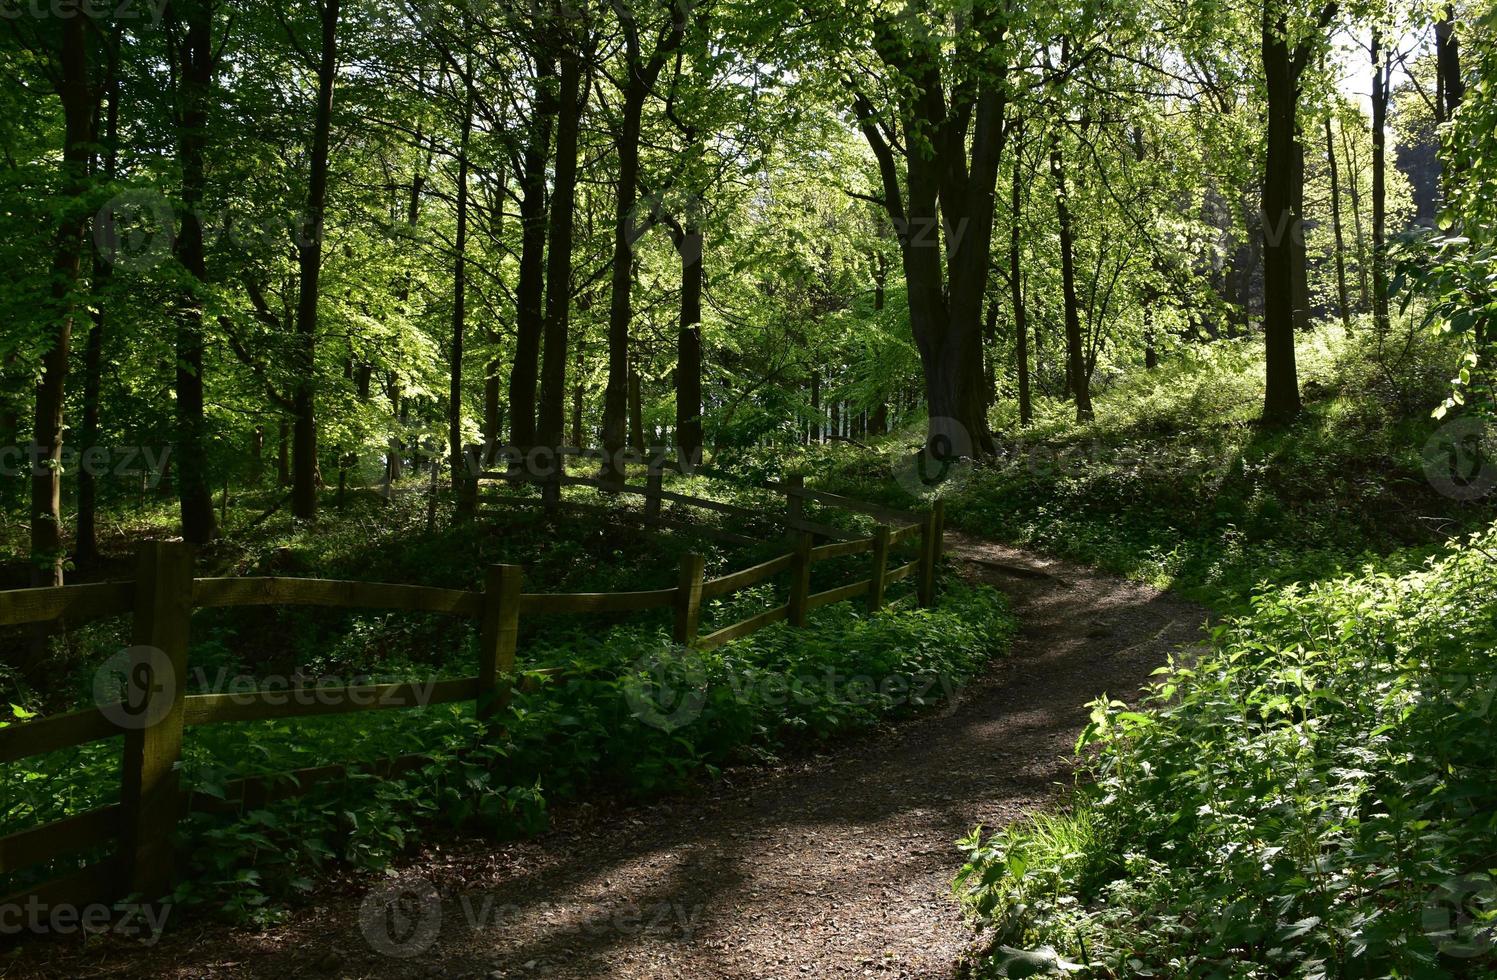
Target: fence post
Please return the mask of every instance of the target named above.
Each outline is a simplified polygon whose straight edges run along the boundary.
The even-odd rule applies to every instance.
[[[935,602],[936,580],[936,570],[942,551],[942,540],[944,528],[944,506],[941,500],[937,498],[927,519],[922,526],[921,535],[920,564],[918,570],[918,602],[921,607],[932,607]]]
[[[804,488],[804,475],[797,474],[786,477],[786,537],[794,540],[800,532],[793,524],[803,519],[804,509],[804,499],[793,492]]]
[[[184,542],[146,542],[138,548],[130,674],[122,714],[122,727],[126,728],[121,773],[121,831],[120,870],[123,894],[138,894],[150,902],[171,893],[175,872],[172,838],[181,806],[177,768],[181,754],[193,579],[192,548]]]
[[[677,644],[689,645],[695,642],[698,636],[704,572],[704,561],[701,555],[687,553],[681,556],[679,584],[675,605],[675,620],[673,638]]]
[[[483,720],[493,719],[509,703],[515,665],[523,570],[519,565],[494,565],[486,570],[480,635],[479,684],[476,709],[477,717]]]
[[[645,500],[644,517],[646,524],[653,524],[658,520],[661,509],[661,499],[659,495],[662,489],[663,481],[662,469],[652,464],[647,475],[647,494]]]
[[[788,618],[793,627],[804,628],[808,621],[807,601],[810,591],[810,581],[812,537],[809,533],[799,532],[795,540],[795,559],[791,572]]]
[[[873,566],[868,601],[869,612],[877,612],[883,607],[886,582],[887,560],[890,544],[891,529],[888,525],[881,524],[876,527],[873,538],[872,559]]]

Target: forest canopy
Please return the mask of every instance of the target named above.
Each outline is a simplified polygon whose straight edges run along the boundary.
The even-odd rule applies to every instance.
[[[996,452],[995,412],[1031,421],[1037,399],[1067,399],[1081,421],[1094,416],[1093,392],[1215,338],[1262,337],[1265,425],[1291,424],[1302,404],[1293,338],[1321,319],[1395,349],[1426,313],[1466,345],[1450,407],[1485,397],[1486,299],[1466,288],[1490,262],[1491,106],[1461,107],[1484,88],[1490,26],[1459,4],[1214,2],[742,4],[731,0],[537,3],[179,0],[109,4],[4,0],[0,193],[5,263],[0,443],[12,448],[6,506],[26,507],[37,582],[60,582],[66,562],[95,556],[99,503],[139,492],[106,461],[149,446],[158,462],[149,480],[178,497],[183,535],[198,543],[215,536],[215,490],[270,478],[288,488],[293,514],[310,520],[333,483],[389,487],[424,473],[461,478],[466,446],[599,447],[614,479],[626,454],[661,446],[687,461],[740,448],[915,433],[914,449],[943,458]]]

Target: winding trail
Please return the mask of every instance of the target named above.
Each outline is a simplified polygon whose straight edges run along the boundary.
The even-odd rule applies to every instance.
[[[1130,699],[1171,649],[1200,640],[1206,610],[1155,590],[1064,562],[1041,560],[999,545],[950,533],[947,547],[969,577],[993,583],[1011,596],[1023,628],[1012,655],[969,684],[955,706],[836,745],[790,768],[733,777],[705,798],[638,807],[576,806],[557,814],[554,829],[538,839],[502,845],[467,842],[424,850],[393,882],[409,890],[393,933],[418,940],[390,955],[374,949],[365,935],[388,936],[393,918],[367,899],[367,881],[333,881],[287,923],[262,933],[201,924],[175,930],[153,949],[120,940],[33,943],[13,960],[0,953],[0,977],[587,977],[773,980],[856,976],[950,978],[970,937],[949,890],[961,858],[953,842],[979,824],[998,827],[1048,804],[1068,778],[1071,746],[1087,718],[1086,702],[1103,693]]]

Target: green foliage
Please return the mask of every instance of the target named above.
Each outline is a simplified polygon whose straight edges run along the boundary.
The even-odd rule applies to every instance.
[[[1048,947],[1084,976],[1349,977],[1491,976],[1497,915],[1497,818],[1490,708],[1497,688],[1497,540],[1496,527],[1452,546],[1420,570],[1399,575],[1378,571],[1259,594],[1249,614],[1216,629],[1210,650],[1163,667],[1146,705],[1136,712],[1103,698],[1078,744],[1088,782],[1068,815],[1020,823],[987,838],[976,832],[963,843],[969,858],[956,883],[967,909],[992,930],[996,950],[982,970],[999,977],[1009,948]]]
[[[1455,349],[1414,330],[1397,343],[1381,343],[1366,330],[1345,338],[1337,326],[1300,337],[1299,354],[1308,410],[1298,426],[1287,432],[1263,431],[1255,423],[1263,386],[1260,344],[1256,339],[1229,340],[1179,351],[1154,371],[1136,374],[1099,394],[1096,423],[1076,425],[1068,403],[1040,400],[1035,426],[1022,430],[1007,409],[1000,419],[1000,458],[962,470],[943,486],[949,523],[966,530],[1068,557],[1154,583],[1222,607],[1241,608],[1258,584],[1313,580],[1357,567],[1367,555],[1383,555],[1402,547],[1434,548],[1449,534],[1479,525],[1492,512],[1490,503],[1443,497],[1425,475],[1424,448],[1437,428],[1426,412],[1439,400]],[[895,440],[878,455],[831,454],[817,465],[835,472],[821,482],[826,488],[910,508],[920,503],[895,479],[909,443]]]
[[[478,723],[469,704],[254,724],[206,726],[189,731],[182,766],[184,787],[206,798],[222,798],[231,779],[343,762],[363,762],[419,754],[425,761],[395,778],[356,774],[322,785],[305,797],[273,803],[235,816],[194,814],[181,826],[183,853],[191,856],[178,899],[262,921],[277,914],[318,872],[334,863],[377,868],[437,830],[504,837],[544,828],[548,803],[588,794],[652,795],[686,790],[730,766],[767,761],[806,744],[847,734],[949,698],[987,659],[1005,650],[1014,623],[1000,594],[951,581],[935,609],[913,609],[907,597],[874,616],[848,601],[820,610],[805,631],[777,625],[709,653],[675,648],[665,627],[644,622],[599,629],[578,623],[528,635],[521,646],[525,671],[563,666],[569,677],[516,695],[497,737]],[[118,745],[111,741],[0,768],[0,833],[20,830],[115,800]],[[428,678],[408,649],[404,659],[384,659],[380,679]],[[767,592],[752,591],[711,615],[741,618],[764,606]],[[472,673],[472,647],[442,656],[443,674]],[[356,663],[346,653],[317,659],[309,672]],[[194,663],[212,662],[214,640],[194,646]]]

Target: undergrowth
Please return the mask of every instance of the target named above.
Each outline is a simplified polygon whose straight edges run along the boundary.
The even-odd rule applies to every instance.
[[[1082,737],[1083,784],[1069,812],[1020,823],[990,836],[974,833],[956,886],[966,907],[990,932],[994,950],[977,971],[983,978],[1057,972],[1100,977],[1457,977],[1494,975],[1497,933],[1497,742],[1492,739],[1491,705],[1497,690],[1497,527],[1446,550],[1417,571],[1398,574],[1372,570],[1315,584],[1264,591],[1253,599],[1251,612],[1217,629],[1209,653],[1165,667],[1140,710],[1103,699]]]
[[[420,754],[424,761],[395,778],[356,775],[330,783],[299,799],[285,800],[233,816],[194,814],[181,824],[181,852],[191,858],[176,899],[262,922],[273,918],[329,866],[380,867],[433,830],[504,837],[543,828],[550,803],[590,794],[649,796],[690,789],[730,766],[768,762],[800,746],[843,735],[949,698],[987,659],[1004,651],[1014,625],[1001,595],[952,580],[934,609],[919,609],[897,591],[889,607],[873,615],[847,601],[816,612],[807,630],[776,625],[709,653],[674,647],[664,624],[643,620],[601,629],[571,628],[533,634],[521,645],[525,671],[565,666],[568,679],[543,681],[534,692],[516,694],[496,733],[475,719],[469,704],[290,721],[208,726],[188,730],[182,771],[185,789],[206,797],[222,796],[231,778],[328,764]],[[0,768],[0,835],[115,801],[120,747],[113,739]],[[444,676],[465,676],[476,662],[471,637],[442,662]],[[735,599],[745,609],[774,600],[766,586]],[[712,614],[741,619],[740,609],[718,608]]]

